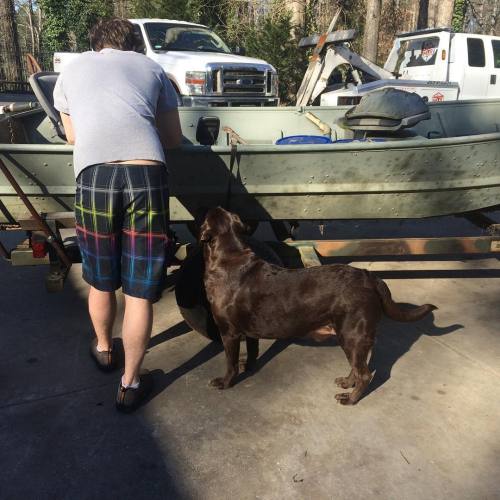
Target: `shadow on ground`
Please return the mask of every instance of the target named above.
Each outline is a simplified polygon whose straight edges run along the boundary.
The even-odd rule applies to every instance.
[[[374,376],[364,398],[377,389],[390,379],[393,366],[403,357],[422,336],[443,336],[454,332],[464,327],[458,323],[444,327],[437,327],[434,323],[434,315],[431,313],[425,318],[415,323],[406,323],[402,333],[400,323],[384,318],[379,325],[375,344],[370,361],[369,366]],[[152,399],[181,377],[213,358],[223,351],[222,345],[212,341],[187,361],[168,373],[158,370],[152,372],[155,379],[155,390],[149,399]],[[309,340],[276,340],[258,358],[256,367],[253,371],[240,374],[236,383],[242,382],[260,370],[291,345],[299,345],[310,349],[319,348],[340,348],[335,337],[324,342],[320,343]],[[180,322],[152,339],[155,345],[189,332],[189,328],[184,322]],[[214,373],[214,377],[223,374],[225,365],[221,364],[220,373]],[[417,306],[410,304],[402,304],[402,307],[410,309]],[[241,346],[243,351],[244,341]]]
[[[404,332],[400,326],[395,328],[396,324],[394,321],[386,319],[380,323],[376,341],[369,364],[370,370],[374,375],[367,391],[364,396],[365,397],[380,387],[390,379],[392,369],[399,359],[405,355],[422,336],[426,336],[433,337],[446,335],[454,332],[464,327],[460,324],[455,324],[444,327],[437,327],[434,323],[434,316],[432,313],[415,324],[404,324]]]
[[[45,268],[14,268],[0,262],[3,287],[0,311],[0,441],[2,445],[0,456],[0,498],[5,499],[37,498],[41,500],[56,499],[123,498],[174,499],[193,498],[187,492],[183,476],[185,472],[168,449],[168,441],[161,444],[142,410],[133,415],[121,415],[114,410],[114,401],[120,374],[102,374],[96,370],[88,354],[91,326],[86,312],[85,287],[79,279],[80,270],[77,266],[71,271],[78,279],[68,279],[63,293],[47,294],[44,288]]]

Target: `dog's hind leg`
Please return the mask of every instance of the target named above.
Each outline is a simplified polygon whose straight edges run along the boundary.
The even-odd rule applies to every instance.
[[[339,338],[340,344],[344,351],[352,369],[348,377],[339,379],[335,382],[343,388],[349,388],[354,386],[354,390],[350,393],[340,393],[335,395],[336,400],[343,405],[351,405],[356,404],[370,383],[372,376],[368,366],[368,360],[374,341],[374,332],[368,326],[366,320],[362,319],[357,321],[353,328],[347,329],[348,325],[343,325],[343,331]]]
[[[256,362],[258,357],[259,351],[259,340],[254,338],[248,337],[245,338],[246,342],[246,348],[247,354],[246,359],[240,359],[240,370],[248,372],[253,371],[256,367]]]
[[[240,336],[221,335],[226,356],[227,367],[225,377],[219,377],[210,381],[211,386],[221,390],[226,389],[232,386],[239,372],[239,360],[240,340]]]

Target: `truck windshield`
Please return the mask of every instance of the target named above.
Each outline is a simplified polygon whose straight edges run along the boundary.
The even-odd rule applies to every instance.
[[[439,37],[429,37],[410,40],[402,40],[399,47],[396,68],[397,72],[407,67],[424,66],[434,65],[439,44]]]
[[[145,29],[149,40],[153,50],[159,52],[172,50],[175,51],[190,51],[209,52],[230,53],[231,51],[223,41],[213,32],[205,28],[196,26],[162,23],[145,23]]]

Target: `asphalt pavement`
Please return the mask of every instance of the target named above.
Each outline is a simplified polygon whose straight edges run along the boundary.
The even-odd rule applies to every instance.
[[[500,499],[500,260],[493,258],[475,260],[356,262],[357,266],[375,271],[388,282],[395,300],[412,304],[433,303],[440,308],[420,323],[405,324],[383,319],[370,366],[376,372],[368,393],[355,407],[344,407],[336,403],[334,378],[349,373],[347,360],[335,341],[325,344],[262,341],[259,371],[223,392],[208,388],[208,380],[224,372],[225,361],[220,346],[191,331],[178,313],[172,289],[177,269],[170,270],[169,287],[156,307],[153,334],[144,365],[153,372],[156,385],[152,399],[133,415],[116,414],[113,402],[120,374],[103,374],[96,370],[87,352],[92,331],[86,310],[86,290],[79,264],[72,268],[63,293],[46,294],[43,282],[45,267],[14,268],[0,262],[0,499],[270,499]],[[115,335],[120,336],[120,323],[116,324]]]

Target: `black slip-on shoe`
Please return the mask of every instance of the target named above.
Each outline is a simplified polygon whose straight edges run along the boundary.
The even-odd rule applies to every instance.
[[[129,413],[137,409],[144,401],[151,392],[153,385],[153,378],[151,373],[144,373],[139,376],[140,382],[139,387],[134,389],[130,387],[126,388],[122,386],[121,380],[120,379],[116,399],[116,409],[121,412]]]
[[[116,369],[117,367],[114,348],[106,351],[98,351],[97,346],[98,342],[96,337],[91,341],[90,348],[90,354],[92,358],[95,362],[98,368],[102,371],[106,372],[110,372]]]

